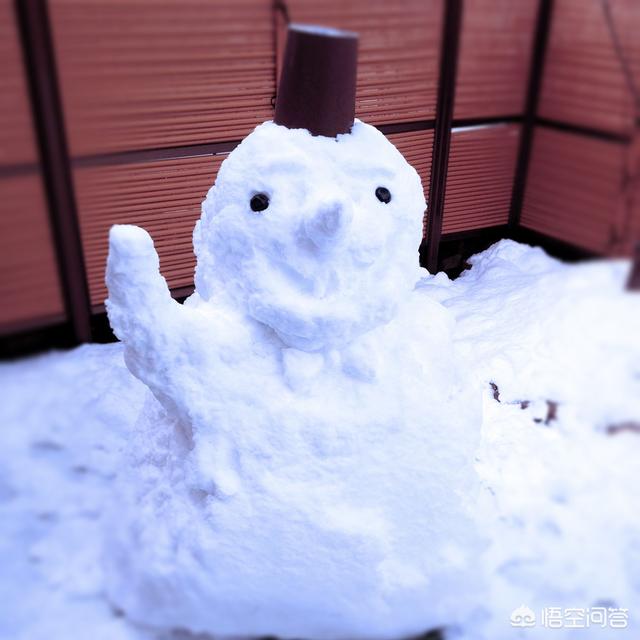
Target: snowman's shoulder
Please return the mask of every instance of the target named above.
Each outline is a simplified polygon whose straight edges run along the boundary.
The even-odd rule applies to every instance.
[[[195,293],[184,302],[189,312],[185,318],[181,328],[183,347],[201,358],[209,358],[233,366],[248,359],[265,357],[270,351],[268,342],[262,335],[258,335],[260,329],[249,319],[232,306],[222,302],[204,301]]]

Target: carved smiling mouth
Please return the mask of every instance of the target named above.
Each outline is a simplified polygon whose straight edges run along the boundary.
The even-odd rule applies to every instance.
[[[255,276],[251,279],[253,285],[247,299],[248,312],[256,320],[269,327],[289,346],[308,351],[318,350],[330,345],[337,346],[346,343],[355,336],[386,320],[389,303],[388,297],[380,286],[385,277],[385,270],[377,269],[375,263],[382,264],[378,247],[343,247],[340,255],[333,254],[332,258],[325,261],[321,257],[296,254],[288,257],[284,252],[261,256],[253,265]]]
[[[277,273],[279,277],[277,278],[281,283],[285,283],[284,291],[293,295],[301,293],[305,296],[319,300],[323,300],[337,293],[340,288],[340,280],[336,271],[334,268],[322,268],[322,265],[318,265],[313,275],[306,275],[284,260],[277,259],[272,261],[272,266]],[[294,292],[289,291],[293,288]]]
[[[349,291],[341,286],[341,281],[334,267],[323,268],[323,264],[318,264],[312,275],[306,275],[283,259],[271,260],[268,265],[268,278],[264,269],[261,270],[261,278],[266,286],[253,291],[248,300],[248,311],[253,318],[273,329],[286,344],[305,350],[313,350],[350,335],[352,326],[358,323],[358,313],[349,297]]]

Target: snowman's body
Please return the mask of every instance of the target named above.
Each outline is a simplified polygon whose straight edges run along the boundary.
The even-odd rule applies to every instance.
[[[463,598],[460,577],[472,573],[473,536],[466,516],[466,502],[474,497],[473,448],[480,421],[479,396],[459,382],[452,351],[451,320],[446,309],[413,288],[419,277],[415,253],[425,205],[419,176],[376,129],[356,121],[352,133],[331,140],[267,123],[258,128],[227,158],[206,200],[193,240],[197,256],[196,293],[182,306],[171,300],[148,235],[138,228],[122,227],[112,230],[108,275],[110,321],[126,346],[127,365],[153,392],[139,422],[133,478],[127,479],[110,550],[112,595],[132,619],[162,627],[181,627],[228,636],[275,634],[288,637],[396,637],[453,621]],[[260,208],[252,211],[256,193]]]

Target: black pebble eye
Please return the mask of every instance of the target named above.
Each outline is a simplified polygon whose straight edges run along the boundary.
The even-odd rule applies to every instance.
[[[269,198],[266,194],[262,193],[258,193],[253,196],[250,201],[250,206],[253,212],[261,212],[267,209],[269,205]]]
[[[375,194],[378,200],[386,204],[391,201],[391,194],[389,190],[385,187],[379,187],[375,189]]]

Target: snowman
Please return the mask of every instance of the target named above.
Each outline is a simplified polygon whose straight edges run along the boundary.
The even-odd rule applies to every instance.
[[[400,638],[458,621],[466,598],[473,598],[477,542],[468,508],[477,490],[472,460],[481,420],[480,393],[464,382],[454,363],[453,322],[446,308],[415,287],[421,276],[417,253],[425,204],[420,177],[379,130],[354,118],[357,36],[352,33],[308,26],[291,26],[289,32],[274,121],[261,124],[228,156],[205,200],[194,232],[195,292],[181,305],[171,298],[150,236],[137,226],[113,226],[110,236],[107,310],[112,327],[124,345],[128,369],[151,390],[130,444],[131,469],[122,477],[120,494],[108,524],[107,567],[110,598],[131,620],[158,629],[181,629],[221,637],[346,638]]]

